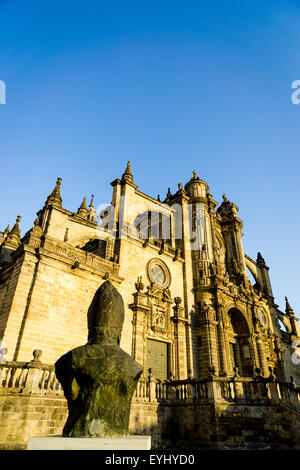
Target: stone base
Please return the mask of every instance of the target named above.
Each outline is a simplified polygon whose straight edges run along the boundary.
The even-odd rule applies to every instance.
[[[35,437],[29,438],[26,450],[151,450],[151,436],[134,436],[115,438],[78,438],[57,436]]]

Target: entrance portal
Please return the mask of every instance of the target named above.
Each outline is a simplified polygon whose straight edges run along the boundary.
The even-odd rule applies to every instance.
[[[231,359],[232,370],[234,370],[234,367],[238,367],[239,374],[242,376],[252,376],[253,372],[253,361],[251,357],[249,341],[250,334],[248,326],[246,321],[244,317],[240,311],[234,308],[231,308],[228,313],[230,319],[231,325],[231,333],[229,339],[229,343]]]
[[[168,376],[168,343],[160,341],[148,339],[147,342],[147,358],[146,362],[147,366],[147,372],[150,367],[152,370],[152,376],[157,379],[166,380]]]

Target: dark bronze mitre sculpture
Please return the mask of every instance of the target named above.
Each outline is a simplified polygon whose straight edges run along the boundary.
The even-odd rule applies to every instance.
[[[69,414],[63,430],[63,436],[76,437],[118,437],[128,435],[129,416],[132,397],[138,380],[142,373],[142,367],[124,351],[119,346],[124,317],[124,304],[121,296],[110,281],[105,281],[96,292],[88,312],[88,343],[72,350],[61,357],[55,364],[56,376],[62,385],[68,404]]]

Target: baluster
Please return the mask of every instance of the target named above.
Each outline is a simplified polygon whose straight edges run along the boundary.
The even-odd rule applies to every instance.
[[[44,390],[45,389],[47,388],[47,380],[49,376],[50,372],[46,369],[44,370],[43,371],[40,383],[40,389]]]
[[[165,402],[167,399],[167,384],[168,383],[164,382],[163,387],[163,398]]]
[[[138,381],[136,391],[136,396],[139,398],[143,397],[143,381],[139,380],[141,381]]]
[[[22,370],[21,368],[17,367],[15,367],[12,376],[11,384],[11,388],[17,388],[18,386],[18,380],[21,374]]]
[[[20,388],[24,388],[26,382],[28,371],[28,369],[24,368],[23,367],[19,380],[19,386]]]
[[[7,374],[7,370],[8,370],[6,366],[2,366],[4,367],[0,367],[0,387],[4,386],[5,380]]]
[[[137,386],[135,392],[135,396],[139,398],[142,396],[142,382],[140,381],[138,381]]]
[[[57,381],[55,374],[54,370],[53,372],[52,370],[51,385],[51,390],[55,391],[56,387],[56,379]]]
[[[53,377],[54,374],[53,371],[50,371],[47,382],[46,387],[47,390],[51,390],[52,387]]]
[[[13,368],[9,367],[7,369],[6,380],[5,378],[4,388],[7,388],[9,386],[9,382],[11,377],[12,369]]]

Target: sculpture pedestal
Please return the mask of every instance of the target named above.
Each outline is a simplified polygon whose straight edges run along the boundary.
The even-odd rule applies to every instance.
[[[28,438],[27,446],[27,450],[151,450],[151,436],[146,436],[132,435],[132,436],[116,438],[78,438],[57,436],[35,437]]]

